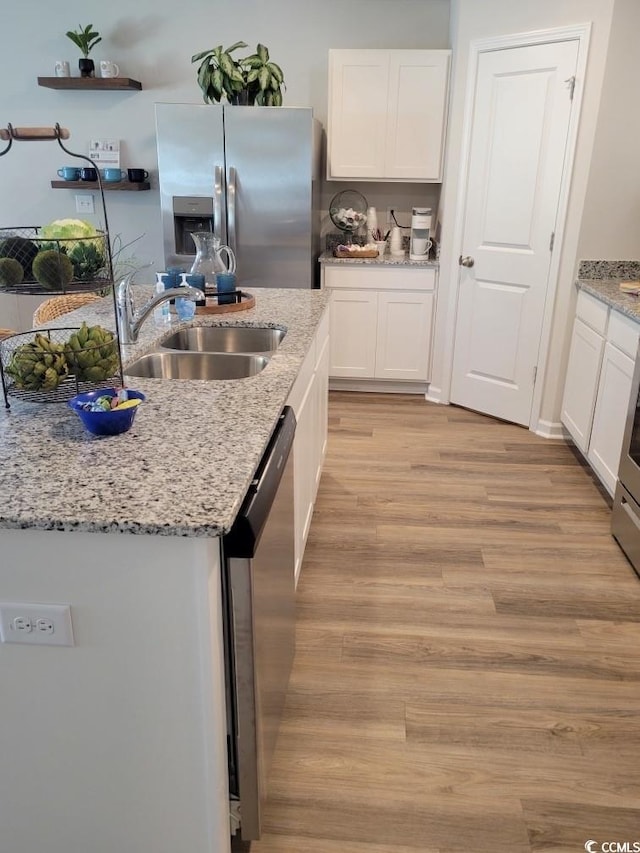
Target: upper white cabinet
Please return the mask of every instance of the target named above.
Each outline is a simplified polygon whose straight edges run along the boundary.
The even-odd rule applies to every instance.
[[[329,50],[329,99],[327,176],[329,180],[352,179],[380,181],[441,182],[451,52],[446,50]]]

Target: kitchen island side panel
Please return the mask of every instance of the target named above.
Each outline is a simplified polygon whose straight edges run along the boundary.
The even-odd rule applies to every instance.
[[[170,853],[183,849],[220,853],[229,850],[226,738],[218,540],[0,529],[0,602],[70,603],[75,643],[73,647],[0,644],[0,681],[2,688],[0,751],[6,771],[0,779],[0,822],[3,848],[14,853],[89,851],[93,853],[131,853],[143,850]]]

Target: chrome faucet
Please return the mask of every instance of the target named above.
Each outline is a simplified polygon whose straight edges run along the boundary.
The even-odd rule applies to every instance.
[[[165,290],[156,294],[136,312],[134,307],[131,289],[131,283],[134,273],[130,273],[118,284],[116,301],[118,326],[122,344],[134,344],[137,340],[140,329],[145,320],[157,306],[168,300],[175,298],[188,298],[195,302],[203,299],[203,293],[201,289],[195,288],[187,284]]]

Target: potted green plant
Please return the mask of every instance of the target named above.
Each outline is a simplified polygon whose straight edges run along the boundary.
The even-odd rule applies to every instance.
[[[93,31],[91,23],[83,28],[80,24],[77,31],[68,31],[66,35],[80,50],[83,54],[83,58],[79,59],[79,66],[81,77],[91,77],[95,76],[95,68],[93,60],[89,58],[90,51],[102,40],[97,31]]]
[[[270,59],[268,47],[258,43],[255,53],[243,58],[234,58],[231,54],[236,50],[247,47],[246,43],[240,41],[225,49],[222,45],[192,56],[192,63],[200,62],[197,73],[197,78],[205,102],[216,103],[225,98],[232,104],[275,106],[282,106],[282,89],[285,88],[283,70]]]

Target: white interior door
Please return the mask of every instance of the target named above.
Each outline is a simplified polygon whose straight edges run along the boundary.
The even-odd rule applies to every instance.
[[[551,237],[555,227],[571,111],[572,80],[576,71],[579,40],[571,40],[484,52],[479,54],[472,125],[462,253],[474,266],[461,266],[455,338],[451,401],[525,426],[529,424],[551,258]]]

